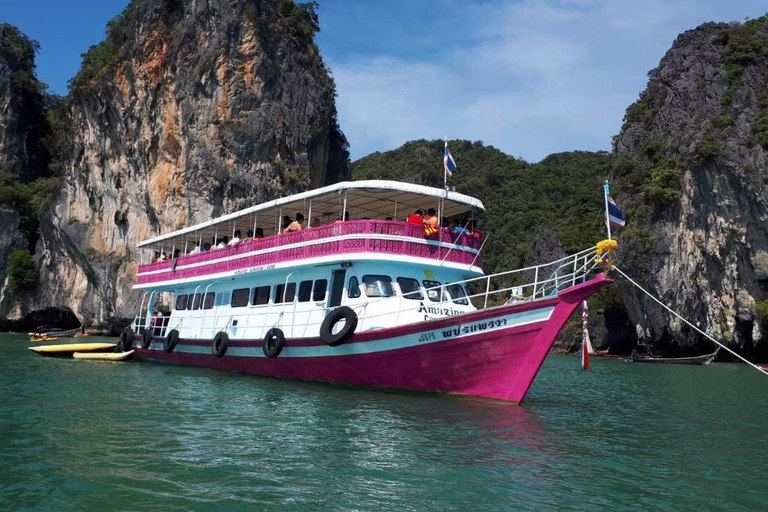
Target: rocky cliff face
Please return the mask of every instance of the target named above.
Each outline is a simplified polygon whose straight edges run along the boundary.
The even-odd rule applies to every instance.
[[[616,170],[616,194],[625,206],[630,223],[620,247],[625,266],[646,286],[684,316],[693,320],[715,337],[749,351],[757,349],[765,352],[766,320],[760,313],[768,288],[768,172],[765,152],[768,147],[768,25],[764,18],[741,24],[706,24],[681,35],[650,75],[648,87],[627,111],[624,127],[615,142],[616,153],[625,158]],[[699,343],[698,336],[631,287],[622,285],[625,306],[640,338],[660,345],[675,339],[685,346]],[[703,352],[712,344],[700,343]]]
[[[346,142],[337,125],[334,101],[335,87],[312,40],[318,24],[311,6],[298,6],[289,1],[223,0],[136,0],[110,24],[108,39],[84,55],[83,68],[73,80],[68,102],[71,146],[59,195],[41,217],[41,239],[37,246],[42,293],[25,299],[16,315],[50,307],[67,307],[88,325],[108,326],[135,315],[140,297],[130,291],[136,275],[136,244],[143,239],[217,216],[238,207],[347,178]]]
[[[35,53],[38,47],[37,42],[30,40],[15,27],[5,24],[0,24],[0,170],[5,170],[20,178],[22,182],[28,182],[45,173],[48,162],[47,154],[41,145],[41,139],[46,135],[43,114],[43,98],[41,94],[41,85],[34,77],[34,65]]]

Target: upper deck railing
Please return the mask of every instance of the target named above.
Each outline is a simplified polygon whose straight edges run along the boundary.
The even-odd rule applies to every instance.
[[[469,265],[476,261],[483,241],[482,237],[465,234],[456,235],[447,229],[442,229],[434,236],[426,237],[423,226],[396,221],[372,220],[362,220],[336,223],[258,239],[244,240],[236,245],[201,253],[140,265],[138,273],[138,285],[195,277],[308,258],[359,252],[383,253],[427,258]]]

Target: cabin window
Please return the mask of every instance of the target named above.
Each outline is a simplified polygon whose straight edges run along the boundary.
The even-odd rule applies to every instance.
[[[176,299],[175,308],[177,310],[185,310],[187,306],[187,296],[188,295],[185,294],[181,295],[177,295]]]
[[[267,285],[254,288],[253,293],[252,301],[252,305],[265,305],[269,303],[269,298],[271,286]]]
[[[394,295],[394,290],[392,286],[391,278],[389,276],[381,275],[366,275],[362,277],[367,297],[389,297]]]
[[[310,280],[302,281],[299,286],[299,291],[298,298],[299,302],[307,302],[311,299],[312,293],[312,286],[313,282]]]
[[[191,310],[195,310],[200,308],[201,298],[201,293],[191,294],[188,296],[187,309]]]
[[[209,292],[205,294],[205,298],[203,302],[203,308],[206,309],[212,309],[214,305],[215,301],[215,295],[217,295],[213,292]]]
[[[429,299],[434,302],[439,302],[441,301],[440,297],[442,288],[440,282],[428,280],[424,280],[423,284]]]
[[[232,293],[231,307],[235,308],[238,307],[243,307],[247,305],[250,293],[250,288],[234,289]]]
[[[416,279],[399,277],[398,276],[397,280],[404,298],[412,300],[423,300],[423,295],[421,291],[419,283]]]
[[[348,288],[348,298],[359,298],[361,295],[360,287],[359,286],[359,282],[356,276],[352,276],[349,281]]]
[[[314,302],[324,301],[325,299],[327,288],[327,279],[316,280],[314,287],[313,298]]]
[[[275,291],[274,302],[275,304],[284,302],[288,303],[294,301],[296,288],[296,283],[289,283],[286,289],[285,284],[281,284],[275,285]],[[283,302],[283,298],[285,299]]]
[[[455,304],[467,305],[468,301],[466,293],[462,285],[456,284],[447,284],[446,287],[446,291],[449,296]]]
[[[229,293],[218,293],[216,296],[215,302],[215,306],[225,306],[229,305],[230,295]]]

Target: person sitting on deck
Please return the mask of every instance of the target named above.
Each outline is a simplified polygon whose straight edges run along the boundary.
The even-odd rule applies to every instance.
[[[253,235],[253,238],[257,240],[263,238],[264,238],[264,233],[263,228],[259,227],[257,227]]]
[[[161,256],[160,257],[160,261],[164,261],[168,260],[168,256],[166,252],[162,252]]]
[[[344,217],[343,221],[341,217],[337,217],[337,220],[334,222],[336,223],[340,223],[345,221],[349,221],[349,219],[350,215],[348,211],[344,213]]]
[[[302,230],[303,228],[302,224],[304,220],[303,214],[297,212],[296,216],[296,220],[290,223],[283,231],[283,233],[288,233]]]
[[[241,240],[240,235],[241,237],[241,232],[240,230],[236,230],[232,239],[226,244],[229,246],[235,246],[240,243]]]
[[[210,251],[211,249],[211,244],[207,243],[205,243],[201,251],[201,253],[205,253]]]
[[[252,230],[248,230],[247,233],[247,237],[243,240],[250,240],[254,238],[254,231]]]
[[[154,252],[153,259],[152,257],[151,263],[156,263],[154,262],[160,261],[160,253],[161,252],[158,251]]]
[[[199,254],[201,253],[201,249],[200,245],[196,245],[195,248],[188,254],[191,255]]]
[[[456,220],[452,220],[451,222],[450,220],[449,228],[454,235],[458,236],[467,232],[467,230],[460,225],[459,224]]]
[[[290,216],[286,215],[287,216],[283,216],[282,221],[280,225],[281,229],[278,233],[284,233],[286,228],[292,223],[292,220]]]
[[[224,236],[217,245],[216,248],[218,249],[222,249],[227,247],[228,241],[228,237]]]
[[[416,210],[414,214],[409,215],[406,221],[406,222],[410,224],[414,224],[423,225],[424,221],[423,215],[423,211],[419,209],[420,210]]]

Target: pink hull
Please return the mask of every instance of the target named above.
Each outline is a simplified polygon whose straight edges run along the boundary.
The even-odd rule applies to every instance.
[[[287,378],[468,395],[518,403],[522,401],[557,335],[580,301],[590,296],[610,281],[601,273],[596,278],[563,291],[556,297],[529,303],[513,304],[473,313],[383,330],[356,334],[341,347],[328,347],[319,338],[287,340],[282,354],[273,360],[262,355],[262,340],[232,340],[226,355],[220,359],[211,355],[210,342],[198,340],[180,340],[173,353],[165,353],[158,341],[149,349],[136,348],[138,356],[176,363]]]

